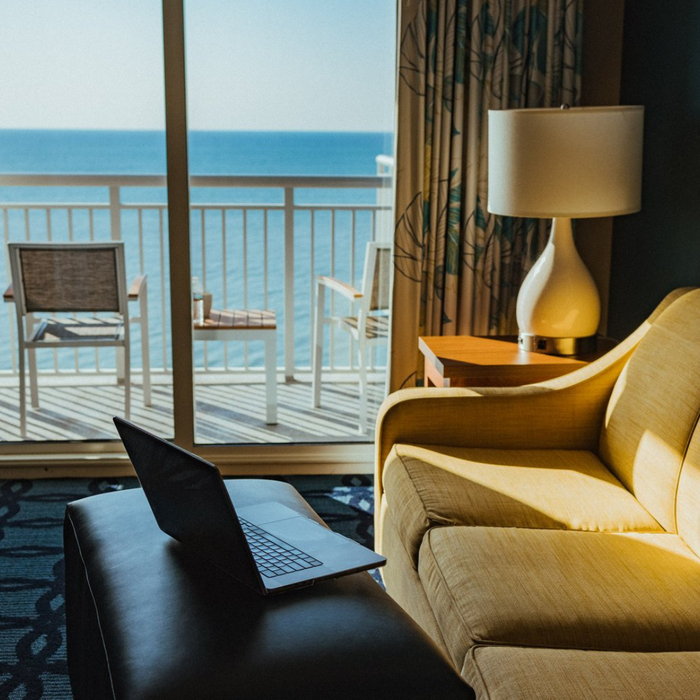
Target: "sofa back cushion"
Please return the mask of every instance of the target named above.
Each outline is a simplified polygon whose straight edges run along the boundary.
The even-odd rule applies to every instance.
[[[618,379],[611,396],[600,438],[600,457],[620,480],[666,530],[676,532],[676,495],[683,460],[700,411],[700,290],[695,290],[674,301],[656,320],[635,351]]]

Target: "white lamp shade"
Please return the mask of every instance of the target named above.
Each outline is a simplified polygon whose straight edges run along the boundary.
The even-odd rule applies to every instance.
[[[621,215],[638,211],[641,207],[642,142],[644,109],[641,105],[559,109],[489,110],[489,145],[488,210],[492,213],[509,216],[543,218],[557,217],[582,218]]]

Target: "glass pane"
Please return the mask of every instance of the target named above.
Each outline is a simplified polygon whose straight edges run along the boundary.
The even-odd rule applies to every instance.
[[[0,11],[0,189],[0,230],[5,240],[0,251],[3,290],[12,281],[7,243],[25,241],[48,243],[123,241],[125,254],[124,281],[130,290],[129,315],[131,394],[130,407],[132,419],[162,435],[173,436],[169,306],[161,2],[157,0],[61,0],[37,0],[28,4],[3,2]],[[67,347],[65,342],[61,348],[43,347],[28,352],[26,430],[24,438],[32,441],[108,439],[117,438],[110,417],[126,414],[123,351],[114,347]],[[19,398],[19,340],[39,328],[38,339],[47,339],[40,322],[47,314],[59,320],[63,340],[84,338],[98,313],[37,313],[27,317],[6,299],[0,310],[0,378],[0,441],[21,441]],[[33,352],[36,360],[37,394],[33,401],[29,390]],[[85,269],[83,282],[87,295],[94,271]],[[111,337],[123,340],[126,333],[117,329]],[[151,398],[147,386],[150,375]]]
[[[391,238],[390,201],[396,18],[394,0],[301,0],[292,4],[284,0],[207,2],[186,1],[186,28],[191,217],[192,271],[215,311],[195,333],[196,440],[201,443],[257,443],[344,442],[371,439],[371,432],[359,433],[358,343],[339,325],[325,326],[320,406],[313,406],[312,370],[316,283],[318,275],[330,275],[361,290],[368,242]],[[387,346],[376,333],[368,357],[369,426],[383,397]],[[326,314],[357,317],[358,306],[328,291]]]

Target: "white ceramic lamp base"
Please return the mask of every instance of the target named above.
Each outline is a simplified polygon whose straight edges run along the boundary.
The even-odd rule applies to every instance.
[[[554,218],[550,238],[542,254],[528,274],[521,287],[517,301],[516,313],[519,330],[519,347],[524,350],[564,355],[577,354],[595,349],[595,340],[600,318],[600,299],[594,280],[578,254],[574,243],[571,218]]]

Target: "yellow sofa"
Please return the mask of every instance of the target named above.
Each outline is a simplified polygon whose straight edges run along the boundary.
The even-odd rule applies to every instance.
[[[379,415],[376,442],[376,531],[379,550],[389,559],[383,573],[387,589],[443,649],[480,698],[582,699],[700,698],[700,429],[700,289],[674,291],[634,334],[601,359],[569,375],[539,384],[513,388],[404,390],[387,398]]]

